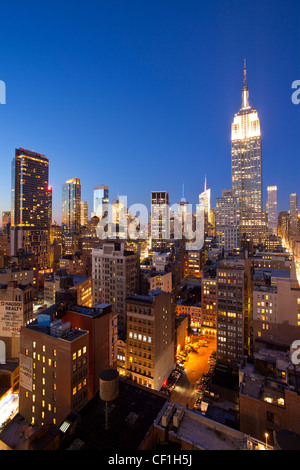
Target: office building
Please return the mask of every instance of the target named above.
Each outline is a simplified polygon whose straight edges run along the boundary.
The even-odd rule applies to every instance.
[[[127,375],[134,381],[140,384],[156,390],[160,390],[164,382],[169,376],[175,365],[175,316],[172,295],[161,291],[160,289],[155,291],[149,291],[148,295],[144,296],[138,295],[129,295],[127,298]]]
[[[247,363],[240,371],[239,409],[240,421],[240,429],[243,433],[253,436],[253,438],[264,441],[267,445],[272,446],[278,444],[280,434],[282,434],[282,450],[299,449],[299,441],[297,441],[300,431],[300,402],[299,389],[297,389],[297,378],[295,379],[293,364],[289,364],[288,356],[280,355],[276,350],[276,354],[272,347],[269,351],[269,357],[263,362],[263,355],[258,355],[258,361],[265,369],[262,375],[259,369],[255,369],[255,365]],[[266,375],[267,368],[272,374]],[[281,449],[278,446],[276,450]]]
[[[296,274],[295,263],[293,259],[290,271],[288,270],[289,275],[285,274],[286,270],[274,269],[271,270],[271,283],[267,281],[260,284],[256,283],[253,289],[253,340],[258,344],[264,342],[269,344],[285,346],[287,349],[294,341],[299,339],[300,329],[300,288]]]
[[[92,249],[92,280],[93,306],[103,303],[108,303],[112,305],[112,309],[118,314],[118,327],[119,333],[126,331],[126,297],[128,293],[136,293],[138,288],[139,270],[139,261],[138,254],[130,250],[125,250],[124,243],[118,242],[108,241],[98,248]]]
[[[202,267],[205,261],[205,254],[204,250],[186,250],[184,256],[184,277],[190,276],[194,276],[199,278],[201,277],[201,273]]]
[[[87,227],[88,219],[88,205],[87,201],[80,201],[80,226],[83,227]]]
[[[277,235],[277,225],[278,221],[277,212],[277,186],[268,186],[267,188],[268,196],[266,208],[268,224],[268,229],[270,234]]]
[[[100,220],[108,214],[109,194],[109,190],[108,186],[102,185],[98,186],[94,186],[93,202],[93,210],[92,217],[96,216]]]
[[[207,184],[206,175],[205,177],[204,190],[199,196],[199,204],[203,205],[204,206],[205,220],[205,224],[206,226],[211,223],[211,189],[207,188]]]
[[[297,233],[298,210],[297,205],[297,195],[298,194],[294,193],[290,195],[290,214],[291,232],[291,236],[294,237]]]
[[[222,197],[216,198],[215,220],[216,242],[219,248],[223,249],[225,253],[233,252],[239,250],[240,246],[240,206],[239,199],[234,194],[234,190],[222,190]]]
[[[29,283],[32,287],[34,284],[34,273],[33,269],[17,268],[9,266],[10,267],[0,269],[0,285],[3,284],[7,284],[12,281],[17,283],[17,285],[29,285]]]
[[[17,255],[19,249],[26,253],[32,253],[35,257],[37,269],[43,269],[49,267],[49,234],[51,219],[52,189],[49,185],[49,161],[45,156],[34,152],[19,148],[15,150],[15,156],[12,166],[12,198],[11,221],[11,256]]]
[[[93,396],[99,388],[99,376],[102,371],[108,368],[115,368],[117,363],[117,316],[110,304],[101,304],[93,308],[83,307],[78,305],[69,308],[63,317],[63,321],[70,322],[73,328],[89,331],[89,399]]]
[[[169,198],[169,194],[165,191],[152,191],[151,194],[151,245],[152,251],[159,252],[163,252],[166,250],[167,244],[170,238],[170,217]]]
[[[283,211],[279,213],[278,218],[278,234],[281,238],[282,242],[282,244],[286,246],[289,245],[290,240],[291,236],[291,217],[290,213],[286,211]]]
[[[201,335],[216,339],[217,333],[217,310],[218,300],[216,270],[211,270],[211,273],[205,272],[202,273],[201,284],[201,305],[202,309],[201,330]]]
[[[9,211],[3,211],[2,214],[2,231],[3,229],[4,233],[8,233],[10,231],[11,219],[11,212]]]
[[[11,250],[10,243],[10,238],[9,233],[4,233],[6,232],[2,230],[1,232],[0,230],[0,268],[2,268],[7,267],[10,259],[10,254]]]
[[[244,69],[244,84],[242,94],[242,108],[235,114],[231,129],[231,171],[232,187],[239,202],[241,237],[241,243],[251,243],[255,245],[263,241],[265,228],[262,212],[262,165],[261,136],[260,123],[257,111],[249,104],[249,93],[246,78],[246,66]]]
[[[151,273],[147,279],[149,285],[149,289],[147,289],[151,291],[155,290],[160,289],[165,292],[172,292],[172,273],[170,272],[153,272],[155,273]]]
[[[119,197],[113,200],[111,208],[111,213],[109,210],[109,215],[108,219],[109,223],[109,237],[117,239],[118,238],[125,240],[128,238],[127,233],[128,222],[127,197]]]
[[[251,288],[250,265],[250,260],[236,259],[238,260],[223,260],[218,263],[217,272],[217,289],[218,293],[217,312],[217,357],[222,360],[233,362],[240,362],[243,355],[251,354],[252,342],[251,305],[252,293]]]
[[[81,186],[79,178],[72,178],[67,181],[63,186],[62,195],[62,224],[63,232],[68,235],[72,235],[80,233],[80,225],[81,205],[80,207],[81,199]]]
[[[170,228],[171,238],[176,239],[182,239],[186,238],[188,240],[193,237],[192,230],[192,224],[193,216],[189,202],[186,200],[184,192],[184,184],[182,184],[182,196],[180,200],[177,204],[174,209],[170,219]]]
[[[68,414],[81,408],[88,399],[88,383],[89,333],[84,330],[74,329],[69,322],[58,320],[52,322],[49,315],[39,315],[37,321],[28,326],[21,329],[20,340],[20,375],[19,412],[30,424],[40,426],[51,421],[59,426]]]

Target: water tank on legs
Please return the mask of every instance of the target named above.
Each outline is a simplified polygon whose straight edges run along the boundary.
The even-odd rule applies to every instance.
[[[119,391],[119,375],[116,369],[105,369],[100,373],[99,382],[99,387],[100,397],[103,401],[108,402],[114,401],[118,397]]]

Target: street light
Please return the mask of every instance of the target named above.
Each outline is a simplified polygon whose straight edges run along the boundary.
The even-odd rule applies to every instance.
[[[266,449],[268,445],[268,437],[269,437],[268,433],[265,433],[266,443]]]

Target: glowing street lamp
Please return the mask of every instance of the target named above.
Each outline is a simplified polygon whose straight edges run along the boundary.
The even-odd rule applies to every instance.
[[[268,437],[269,437],[268,433],[265,433],[266,443],[266,449],[268,445]]]

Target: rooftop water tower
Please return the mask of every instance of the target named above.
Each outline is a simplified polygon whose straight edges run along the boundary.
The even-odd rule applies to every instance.
[[[114,369],[105,369],[100,373],[99,382],[99,386],[100,398],[105,402],[105,406],[106,420],[105,428],[108,429],[108,403],[112,402],[118,397],[119,393],[119,373]]]

